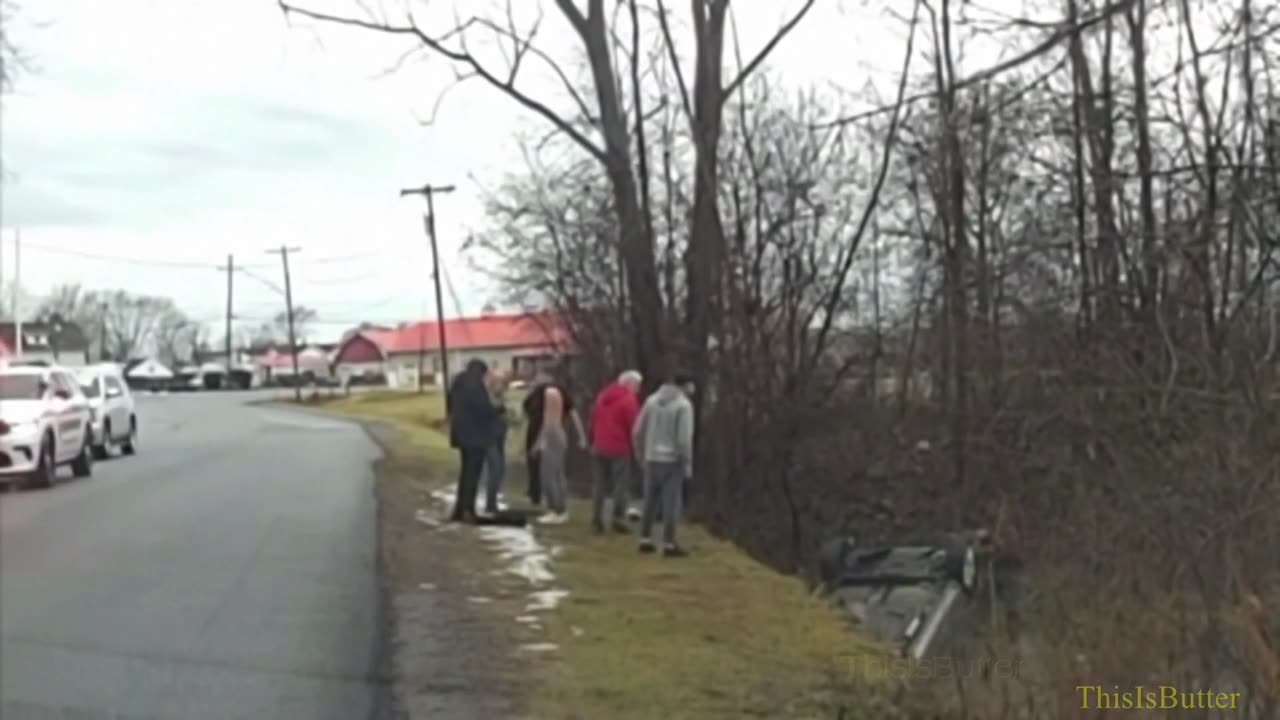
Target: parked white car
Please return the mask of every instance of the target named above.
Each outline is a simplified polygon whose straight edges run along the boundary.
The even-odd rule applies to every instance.
[[[50,487],[55,483],[57,467],[69,464],[75,477],[86,477],[92,474],[91,415],[89,404],[76,380],[68,370],[58,367],[22,366],[0,367],[0,484],[18,483],[38,487]]]
[[[75,369],[74,373],[82,391],[88,401],[91,413],[91,443],[95,457],[100,460],[109,457],[112,447],[118,447],[125,455],[134,455],[137,449],[138,424],[135,409],[135,402],[121,370],[117,365],[105,363]]]

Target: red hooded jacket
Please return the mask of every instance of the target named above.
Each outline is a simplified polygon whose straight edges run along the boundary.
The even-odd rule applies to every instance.
[[[635,392],[624,385],[615,381],[600,391],[594,401],[590,415],[590,426],[589,431],[593,449],[600,455],[616,458],[629,457],[632,453],[632,430],[639,411],[639,403]]]

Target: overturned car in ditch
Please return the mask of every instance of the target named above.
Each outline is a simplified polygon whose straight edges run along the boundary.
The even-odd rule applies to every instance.
[[[821,585],[832,598],[847,610],[855,621],[877,638],[897,648],[903,657],[918,661],[938,654],[972,629],[980,587],[993,580],[979,569],[990,566],[991,548],[986,533],[978,532],[946,535],[923,542],[860,544],[853,538],[841,537],[824,544],[820,551],[818,574]]]

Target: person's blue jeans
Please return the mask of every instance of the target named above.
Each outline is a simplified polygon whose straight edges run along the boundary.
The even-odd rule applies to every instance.
[[[484,463],[485,473],[486,502],[485,507],[487,513],[493,514],[498,512],[498,497],[505,478],[506,465],[504,440],[492,445],[486,450]]]

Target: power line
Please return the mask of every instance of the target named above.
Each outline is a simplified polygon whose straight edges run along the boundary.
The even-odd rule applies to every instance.
[[[323,257],[307,260],[297,264],[303,267],[328,264],[342,262],[348,262],[365,258],[382,256],[385,253],[374,251],[369,251],[348,255]]]
[[[144,266],[196,269],[206,270],[211,269],[220,269],[217,262],[205,262],[170,260],[143,258],[95,253],[49,246],[24,241],[23,247],[51,254],[68,256],[94,260]]]
[[[319,279],[320,280],[303,278],[299,279],[299,284],[303,284],[309,286],[330,286],[362,283],[373,279],[379,277],[379,273],[366,273],[361,275]]]
[[[236,270],[248,277],[257,281],[272,290],[281,295],[287,294],[285,289],[268,279],[254,273],[250,271],[243,266],[237,266]]]
[[[153,258],[83,251],[74,249],[33,243],[23,240],[23,249],[33,249],[43,253],[73,257],[90,260],[140,266],[207,270],[224,268],[216,261],[205,262],[188,260]],[[298,264],[302,266],[310,266],[346,262],[385,255],[377,250],[351,254],[319,257]],[[272,267],[269,263],[236,265],[238,269],[252,268],[259,269],[268,269]]]

